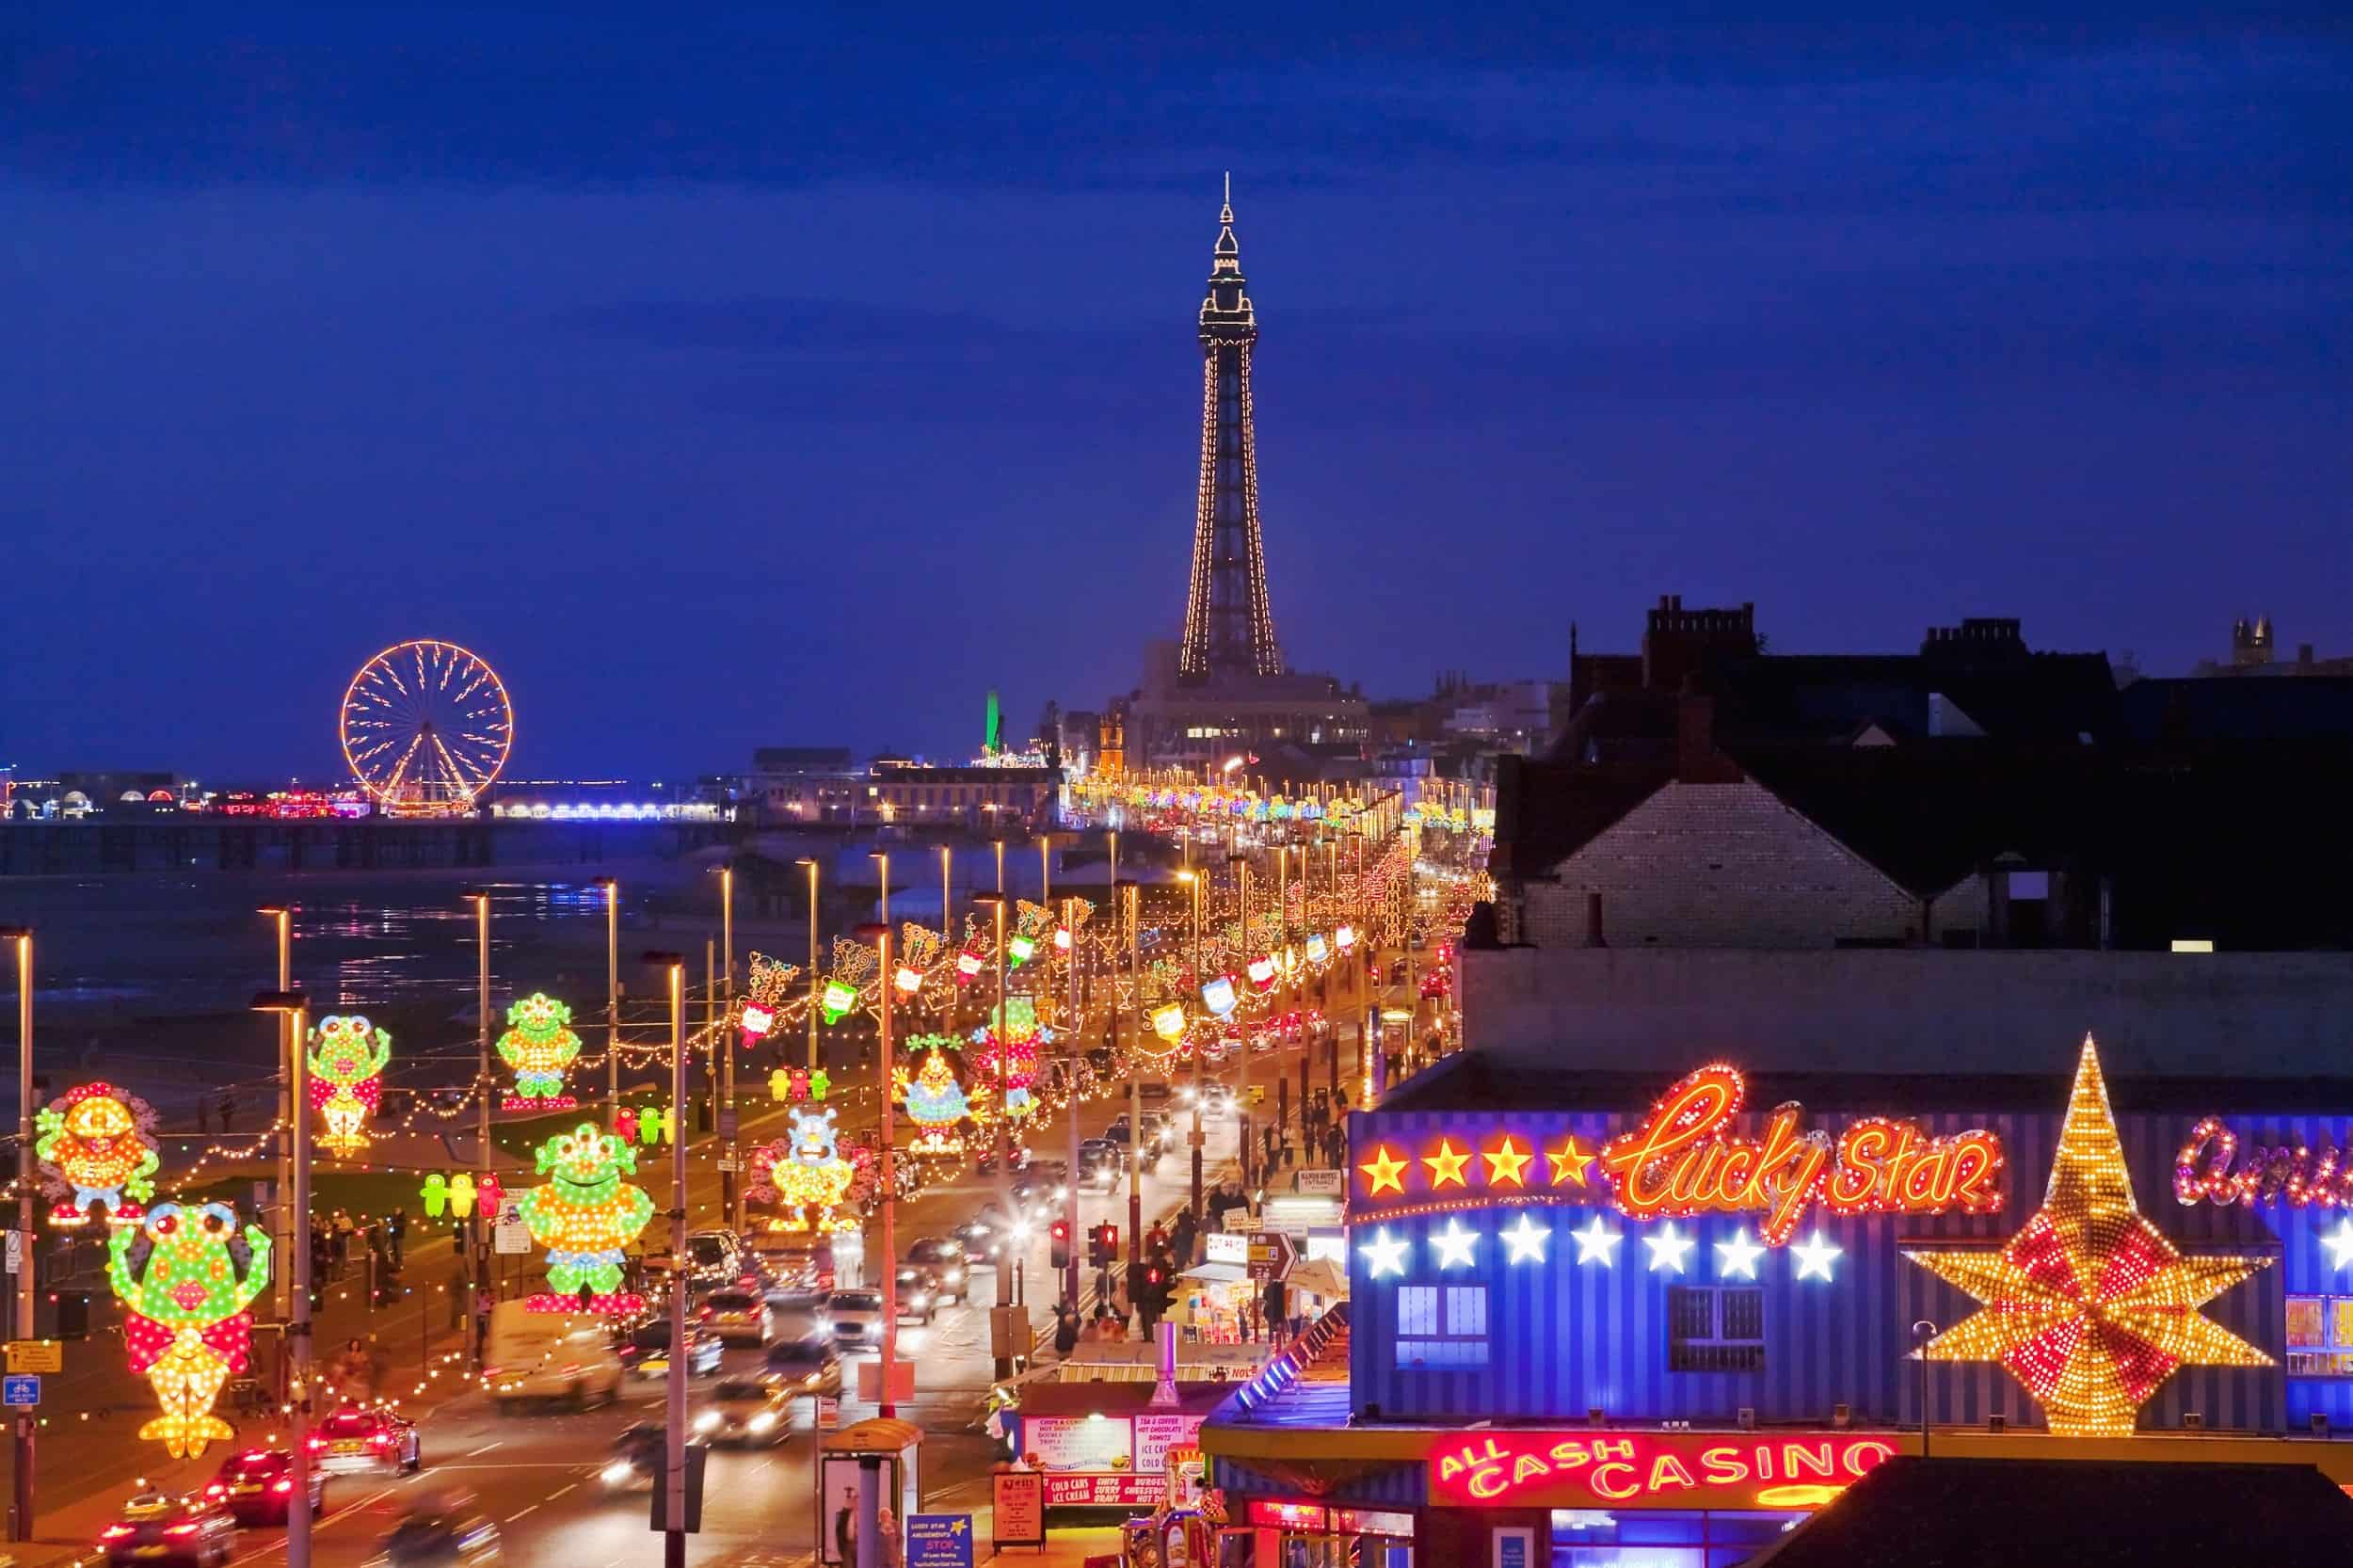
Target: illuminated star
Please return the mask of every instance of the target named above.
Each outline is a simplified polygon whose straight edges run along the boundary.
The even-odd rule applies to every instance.
[[[1648,1267],[1652,1272],[1664,1269],[1679,1274],[1685,1272],[1686,1258],[1695,1244],[1694,1239],[1680,1234],[1672,1222],[1668,1222],[1657,1235],[1642,1239],[1651,1255]]]
[[[1368,1260],[1371,1279],[1378,1279],[1387,1274],[1402,1274],[1407,1243],[1403,1239],[1392,1238],[1385,1227],[1380,1227],[1373,1240],[1358,1249]]]
[[[1551,1182],[1556,1187],[1567,1183],[1582,1188],[1588,1186],[1588,1169],[1594,1155],[1584,1148],[1577,1138],[1572,1134],[1559,1150],[1548,1152],[1545,1157],[1551,1167]]]
[[[1385,1191],[1393,1191],[1402,1195],[1401,1175],[1407,1167],[1405,1161],[1396,1159],[1385,1145],[1376,1145],[1373,1160],[1358,1166],[1369,1179],[1369,1196],[1378,1195]]]
[[[1549,1228],[1535,1225],[1530,1215],[1523,1210],[1513,1227],[1498,1232],[1508,1250],[1508,1260],[1514,1264],[1525,1261],[1545,1262],[1545,1246],[1550,1235]]]
[[[1481,1157],[1489,1163],[1489,1185],[1508,1184],[1514,1186],[1524,1186],[1523,1171],[1533,1157],[1531,1152],[1520,1150],[1512,1137],[1506,1133],[1502,1138],[1497,1149],[1484,1152]]]
[[[1442,1138],[1436,1153],[1423,1158],[1423,1162],[1431,1168],[1433,1190],[1451,1183],[1457,1186],[1467,1186],[1463,1169],[1470,1157],[1470,1151],[1458,1152],[1453,1150],[1449,1140]]]
[[[2273,1358],[2200,1314],[2200,1308],[2272,1261],[2253,1255],[2186,1256],[2137,1209],[2094,1045],[2086,1038],[2043,1203],[1999,1253],[1960,1249],[1911,1251],[1907,1257],[1978,1300],[1983,1308],[1923,1346],[1921,1355],[1935,1361],[1999,1361],[2041,1404],[2054,1435],[2129,1436],[2141,1408],[2180,1365],[2268,1367]]]
[[[1623,1233],[1606,1228],[1600,1214],[1594,1213],[1583,1230],[1570,1233],[1578,1245],[1578,1264],[1597,1261],[1604,1267],[1613,1267],[1615,1249],[1623,1240]]]
[[[1720,1278],[1756,1279],[1757,1261],[1766,1250],[1749,1238],[1746,1226],[1741,1226],[1731,1240],[1715,1243]]]
[[[2334,1233],[2321,1238],[2322,1244],[2329,1250],[2332,1268],[2342,1271],[2353,1262],[2353,1218],[2345,1218]]]
[[[1481,1238],[1479,1233],[1465,1229],[1458,1219],[1449,1218],[1445,1231],[1432,1234],[1429,1240],[1437,1255],[1438,1267],[1443,1271],[1456,1266],[1474,1267],[1473,1250]]]
[[[1827,1282],[1833,1279],[1833,1265],[1843,1254],[1843,1249],[1828,1241],[1817,1227],[1805,1241],[1792,1245],[1791,1252],[1798,1261],[1797,1279],[1817,1278]]]

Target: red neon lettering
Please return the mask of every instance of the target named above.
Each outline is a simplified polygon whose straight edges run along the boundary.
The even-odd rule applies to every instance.
[[[1671,1453],[1660,1453],[1654,1461],[1646,1490],[1655,1493],[1671,1486],[1687,1489],[1694,1484],[1690,1472]]]
[[[1710,1485],[1731,1485],[1744,1481],[1749,1478],[1750,1470],[1737,1449],[1730,1447],[1712,1447],[1703,1451],[1700,1460],[1705,1479]]]
[[[1596,1465],[1588,1483],[1596,1495],[1611,1500],[1624,1500],[1639,1495],[1641,1489],[1634,1478],[1636,1473],[1630,1464],[1614,1461]]]
[[[1483,1464],[1473,1471],[1466,1484],[1468,1490],[1473,1496],[1481,1499],[1490,1499],[1499,1495],[1511,1482],[1499,1462],[1493,1464]]]
[[[1784,1461],[1788,1478],[1795,1481],[1803,1471],[1823,1478],[1830,1478],[1835,1469],[1831,1444],[1825,1442],[1815,1448],[1794,1442],[1784,1446]]]

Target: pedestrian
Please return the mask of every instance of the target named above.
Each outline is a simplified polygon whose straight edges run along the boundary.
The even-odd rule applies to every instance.
[[[224,1092],[218,1103],[219,1120],[221,1131],[224,1137],[232,1132],[236,1107],[234,1093]]]
[[[1079,1336],[1079,1343],[1101,1343],[1105,1337],[1104,1329],[1105,1309],[1098,1304],[1094,1314],[1086,1322]]]
[[[894,1512],[887,1507],[878,1508],[877,1517],[885,1568],[902,1568],[904,1560],[903,1549],[898,1524]]]
[[[856,1495],[853,1489],[844,1487],[834,1522],[835,1544],[840,1561],[846,1565],[856,1563],[855,1521]]]
[[[396,1207],[384,1224],[389,1245],[391,1267],[397,1272],[403,1265],[405,1236],[408,1222],[404,1207]]]
[[[1280,1147],[1281,1165],[1285,1168],[1291,1168],[1295,1162],[1295,1152],[1291,1142],[1287,1133],[1282,1142]]]
[[[1262,1129],[1261,1139],[1262,1148],[1262,1167],[1270,1166],[1273,1163],[1275,1146],[1276,1131],[1273,1126],[1271,1124]]]

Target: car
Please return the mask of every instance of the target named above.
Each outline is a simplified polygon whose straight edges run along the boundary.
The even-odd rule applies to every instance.
[[[790,1436],[790,1395],[762,1380],[740,1377],[723,1378],[712,1387],[704,1406],[692,1416],[691,1431],[708,1444],[737,1443],[778,1444]]]
[[[416,1424],[386,1408],[344,1405],[321,1420],[307,1440],[314,1466],[326,1473],[412,1473],[422,1466],[421,1437]]]
[[[1171,1098],[1173,1092],[1172,1085],[1163,1079],[1149,1079],[1140,1083],[1136,1089],[1137,1097],[1145,1102],[1164,1102]]]
[[[232,1511],[216,1499],[142,1490],[125,1502],[116,1520],[101,1531],[98,1544],[109,1564],[121,1568],[134,1564],[184,1564],[190,1568],[210,1568],[227,1562],[235,1546],[238,1528]]]
[[[768,1344],[772,1332],[770,1308],[764,1293],[740,1286],[712,1290],[704,1299],[698,1314],[701,1324],[725,1345],[743,1344],[757,1347]]]
[[[1005,1226],[1001,1215],[992,1213],[983,1217],[977,1217],[954,1227],[950,1234],[961,1246],[968,1266],[993,1262],[1001,1255]]]
[[[997,1174],[1001,1151],[1000,1144],[993,1139],[975,1159],[975,1174],[981,1176],[993,1176]],[[1008,1170],[1016,1176],[1032,1164],[1032,1154],[1026,1145],[1017,1145],[1014,1148]]]
[[[1058,1160],[1033,1160],[1012,1180],[1011,1189],[1014,1196],[1036,1214],[1042,1207],[1060,1206],[1067,1201],[1069,1174],[1067,1163]]]
[[[452,1487],[420,1496],[382,1543],[381,1563],[387,1568],[485,1568],[500,1560],[501,1544],[497,1527],[480,1512],[477,1497],[469,1490]]]
[[[1445,997],[1450,990],[1450,975],[1447,969],[1439,968],[1431,971],[1423,976],[1419,984],[1419,994],[1423,999]]]
[[[667,1377],[671,1359],[671,1324],[666,1315],[639,1323],[626,1333],[615,1352],[623,1367],[640,1378]],[[689,1324],[685,1357],[690,1377],[717,1371],[725,1348],[716,1335]]]
[[[1115,1186],[1128,1168],[1125,1148],[1106,1139],[1093,1139],[1080,1143],[1079,1167],[1083,1184],[1100,1190],[1107,1190]]]
[[[240,1527],[286,1524],[291,1512],[295,1485],[292,1451],[285,1449],[249,1449],[228,1456],[202,1495],[227,1508]],[[309,1487],[311,1512],[316,1517],[323,1510],[327,1475],[318,1465],[310,1467]]]
[[[707,1288],[728,1285],[740,1280],[749,1268],[747,1251],[741,1237],[730,1229],[707,1229],[691,1232],[686,1239],[686,1250],[691,1281],[696,1288]]]
[[[926,1324],[932,1323],[939,1304],[937,1271],[929,1264],[902,1263],[897,1272],[896,1308],[899,1319],[903,1320],[912,1320]]]
[[[766,1380],[774,1388],[789,1396],[840,1397],[842,1389],[842,1362],[839,1352],[829,1339],[803,1340],[781,1342],[769,1347],[765,1356]]]
[[[880,1344],[882,1325],[882,1297],[878,1289],[838,1289],[828,1296],[819,1323],[840,1344]]]
[[[624,1428],[613,1440],[607,1464],[600,1470],[600,1483],[606,1493],[648,1490],[662,1473],[666,1456],[666,1430],[660,1422],[637,1422]]]
[[[962,1242],[952,1238],[929,1237],[918,1239],[907,1247],[905,1262],[929,1267],[935,1274],[934,1291],[936,1296],[963,1303],[969,1300],[969,1285],[967,1270],[967,1250]]]
[[[537,1311],[524,1299],[498,1302],[492,1312],[482,1376],[485,1388],[502,1416],[524,1405],[561,1400],[579,1408],[617,1399],[625,1373],[609,1342],[605,1320],[588,1314]]]

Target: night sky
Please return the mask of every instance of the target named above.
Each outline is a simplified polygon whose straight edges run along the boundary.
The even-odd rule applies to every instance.
[[[1443,666],[1497,678],[1561,674],[1573,618],[1589,647],[1632,647],[1656,595],[1756,605],[1782,650],[1899,649],[1964,615],[2018,615],[2035,646],[2133,651],[2152,674],[2223,652],[2233,616],[2270,613],[2283,643],[2353,654],[2353,8],[1789,4],[1489,7],[1465,22],[1431,4],[1167,8],[1134,30],[1004,7],[770,8],[689,31],[643,20],[661,8],[17,3],[0,17],[0,552],[8,576],[0,757],[32,770],[139,764],[249,779],[333,770],[335,702],[362,657],[410,635],[462,641],[500,666],[519,708],[515,774],[658,775],[743,767],[759,743],[968,749],[990,684],[1022,729],[1048,696],[1084,708],[1137,682],[1144,637],[1176,634],[1191,528],[1199,399],[1195,327],[1225,168],[1257,309],[1262,501],[1277,630],[1290,662],[1413,696]]]

